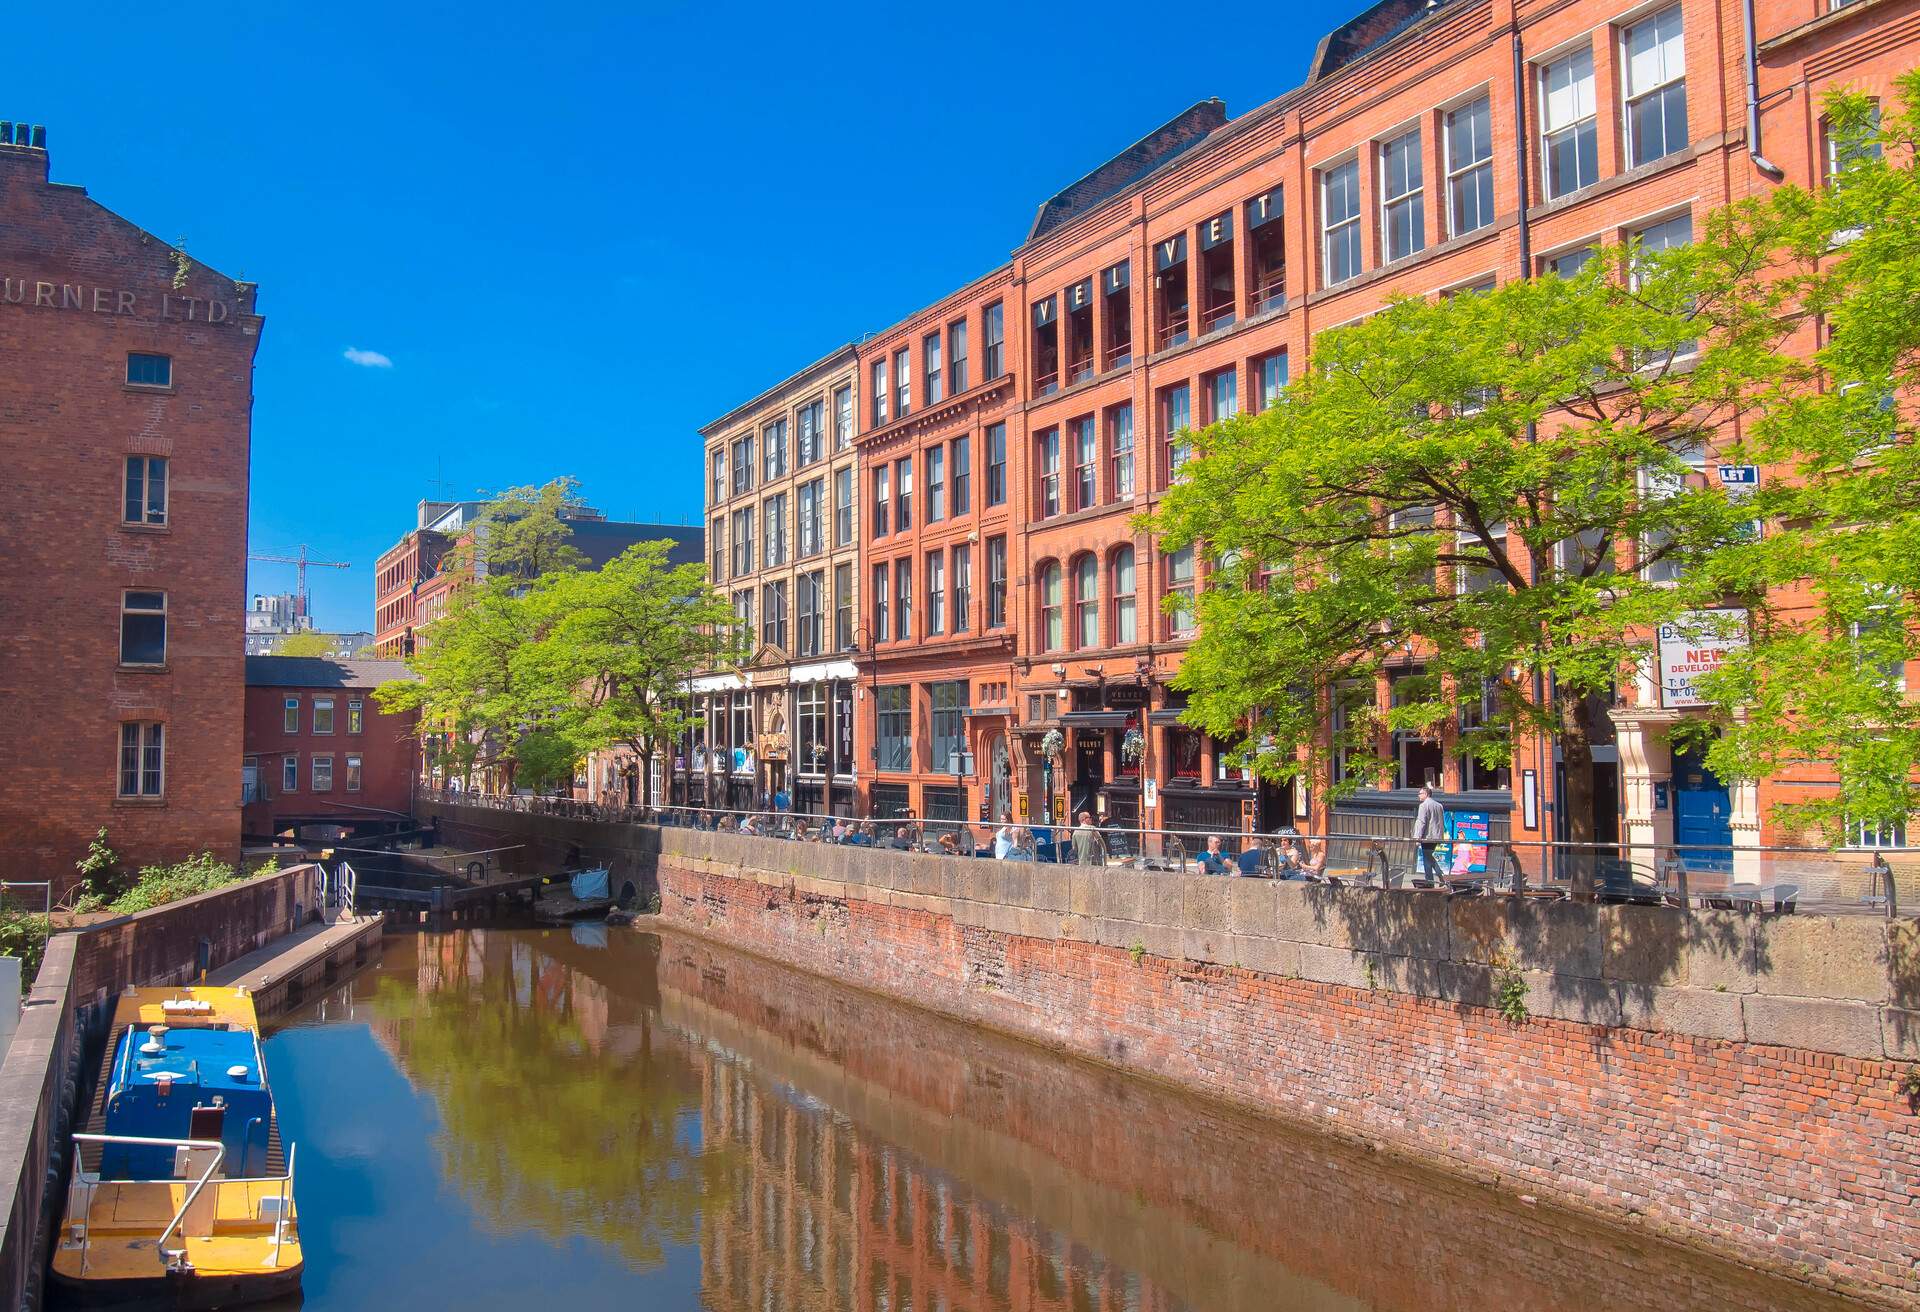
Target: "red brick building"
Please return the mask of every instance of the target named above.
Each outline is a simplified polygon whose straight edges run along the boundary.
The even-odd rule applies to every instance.
[[[50,183],[44,130],[0,124],[0,448],[5,450],[12,505],[0,529],[0,724],[0,873],[12,880],[51,879],[59,892],[100,827],[130,866],[174,860],[205,849],[228,861],[240,857],[239,764],[242,740],[243,658],[233,619],[244,609],[253,361],[261,330],[253,286],[217,272],[108,210],[78,186]]]
[[[1329,814],[1322,786],[1281,789],[1250,783],[1224,767],[1226,747],[1178,724],[1183,696],[1168,685],[1192,636],[1177,598],[1205,584],[1205,561],[1162,552],[1134,523],[1158,502],[1188,450],[1181,432],[1272,403],[1320,332],[1374,313],[1395,295],[1442,295],[1575,268],[1597,244],[1681,244],[1710,210],[1788,181],[1817,187],[1829,168],[1820,96],[1841,84],[1888,97],[1894,75],[1920,62],[1920,1],[1758,0],[1751,29],[1735,0],[1687,0],[1620,7],[1507,0],[1384,0],[1324,36],[1301,85],[1232,120],[1217,101],[1202,101],[1047,201],[1006,267],[881,333],[861,348],[861,479],[870,514],[901,497],[901,460],[909,460],[917,515],[930,452],[968,432],[979,478],[981,432],[1005,423],[1007,504],[993,525],[866,527],[867,622],[878,631],[880,570],[888,571],[887,637],[871,646],[869,677],[893,692],[886,732],[863,711],[862,741],[883,743],[876,808],[950,809],[935,743],[934,688],[966,685],[967,741],[982,761],[995,730],[971,719],[1006,668],[1015,814],[1040,815],[1046,732],[1063,735],[1053,780],[1057,805],[1135,820],[1147,781],[1158,798],[1147,822],[1164,827],[1273,827],[1296,820],[1348,831],[1401,832],[1417,785],[1432,780],[1456,807],[1487,811],[1494,836],[1554,838],[1560,773],[1551,741],[1521,743],[1509,768],[1484,770],[1457,753],[1452,732],[1382,743],[1399,764],[1393,787],[1360,793]],[[1779,838],[1761,820],[1778,784],[1728,787],[1666,745],[1676,718],[1650,680],[1626,690],[1594,764],[1598,831],[1640,841],[1737,842]],[[930,631],[929,563],[1001,525],[1008,535],[1008,651],[983,619],[968,637]],[[927,386],[953,352],[940,328],[996,298],[1002,307],[1006,377],[926,405]],[[973,606],[985,590],[977,544]],[[1860,842],[1904,842],[1904,833],[1877,833]]]
[[[371,694],[383,682],[410,677],[403,662],[249,655],[245,661],[245,735],[242,782],[245,833],[250,841],[285,836],[332,839],[343,832],[374,833],[410,826],[414,784],[418,776],[417,712],[386,713]]]

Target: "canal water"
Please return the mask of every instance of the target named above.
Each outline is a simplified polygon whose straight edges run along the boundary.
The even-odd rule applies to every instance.
[[[1638,1236],[1358,1151],[678,935],[596,926],[388,936],[381,962],[295,1015],[268,1040],[266,1055],[287,1136],[295,1142],[307,1309],[627,1309],[1142,1312],[1633,1309],[1794,1312],[1851,1306]]]

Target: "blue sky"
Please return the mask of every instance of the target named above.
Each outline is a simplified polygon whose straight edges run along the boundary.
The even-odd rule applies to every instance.
[[[1197,57],[1178,11],[1161,4],[1014,5],[995,1],[961,6],[688,4],[614,8],[526,5],[22,6],[9,13],[5,115],[48,125],[53,174],[226,273],[259,282],[267,329],[257,361],[251,532],[253,551],[284,554],[299,544],[354,568],[309,572],[317,619],[324,628],[371,625],[373,559],[412,525],[413,504],[443,478],[451,496],[574,474],[590,500],[616,518],[699,521],[699,426],[837,345],[883,327],[1006,258],[1045,197],[1194,101],[1219,95],[1236,116],[1298,83],[1319,33],[1360,3],[1300,23],[1271,8],[1213,13],[1219,58]],[[254,564],[253,591],[291,590],[291,566]]]

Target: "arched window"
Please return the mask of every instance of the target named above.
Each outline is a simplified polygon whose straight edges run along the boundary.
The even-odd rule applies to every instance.
[[[1083,649],[1099,646],[1098,619],[1098,564],[1093,554],[1084,554],[1076,560],[1073,567],[1073,629],[1074,647]]]
[[[1040,568],[1041,611],[1041,633],[1044,651],[1060,650],[1063,646],[1062,571],[1058,562],[1048,562]]]
[[[1110,593],[1112,597],[1113,612],[1111,630],[1113,645],[1120,646],[1137,642],[1135,556],[1132,546],[1123,546],[1112,554],[1110,568]]]

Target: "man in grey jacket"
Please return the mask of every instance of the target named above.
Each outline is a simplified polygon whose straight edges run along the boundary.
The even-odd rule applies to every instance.
[[[1445,840],[1444,810],[1428,787],[1423,786],[1418,790],[1419,801],[1414,821],[1413,837],[1419,849],[1420,874],[1438,884],[1443,878],[1437,856],[1438,845]]]

